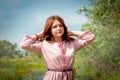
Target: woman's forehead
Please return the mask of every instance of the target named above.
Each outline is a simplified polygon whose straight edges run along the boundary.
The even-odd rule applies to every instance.
[[[56,20],[53,22],[53,26],[59,24],[61,24],[60,21]]]

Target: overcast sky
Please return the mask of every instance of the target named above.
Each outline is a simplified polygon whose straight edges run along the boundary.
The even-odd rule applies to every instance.
[[[86,5],[88,4],[87,0],[0,0],[0,40],[1,40],[5,39],[10,41],[10,42],[19,44],[25,34],[30,35],[34,34],[42,30],[44,26],[45,22],[48,17],[53,15],[57,15],[61,16],[64,20],[68,28],[68,29],[73,30],[80,30],[82,25],[83,24],[87,22],[87,18],[82,14],[76,14],[78,13],[74,12],[84,5]]]

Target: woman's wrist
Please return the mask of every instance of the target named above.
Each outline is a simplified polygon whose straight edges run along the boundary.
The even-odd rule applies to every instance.
[[[36,38],[37,41],[39,38],[38,34],[34,34]]]
[[[79,37],[80,36],[82,32],[78,31],[68,31],[68,36],[74,36]]]
[[[43,32],[43,31],[42,31],[38,33],[37,34],[38,40],[41,36],[42,38]]]
[[[39,33],[37,33],[32,36],[34,39],[34,40],[38,40],[41,36],[42,38],[42,33],[43,35],[42,31]]]
[[[31,37],[35,40],[38,40],[39,39],[37,34],[35,34]]]

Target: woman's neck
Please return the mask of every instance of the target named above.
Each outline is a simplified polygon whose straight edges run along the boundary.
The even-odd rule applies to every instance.
[[[56,42],[62,42],[62,37],[58,38],[54,38],[53,40]]]

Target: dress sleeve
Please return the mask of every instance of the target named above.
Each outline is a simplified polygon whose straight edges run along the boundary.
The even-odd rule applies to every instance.
[[[23,38],[23,39],[20,44],[20,47],[25,50],[32,52],[39,53],[41,53],[41,42],[36,42],[36,41],[33,37],[25,35]]]
[[[74,41],[73,44],[74,47],[76,51],[86,46],[94,40],[95,36],[93,33],[88,30],[84,31],[81,35],[80,33],[79,39]]]

